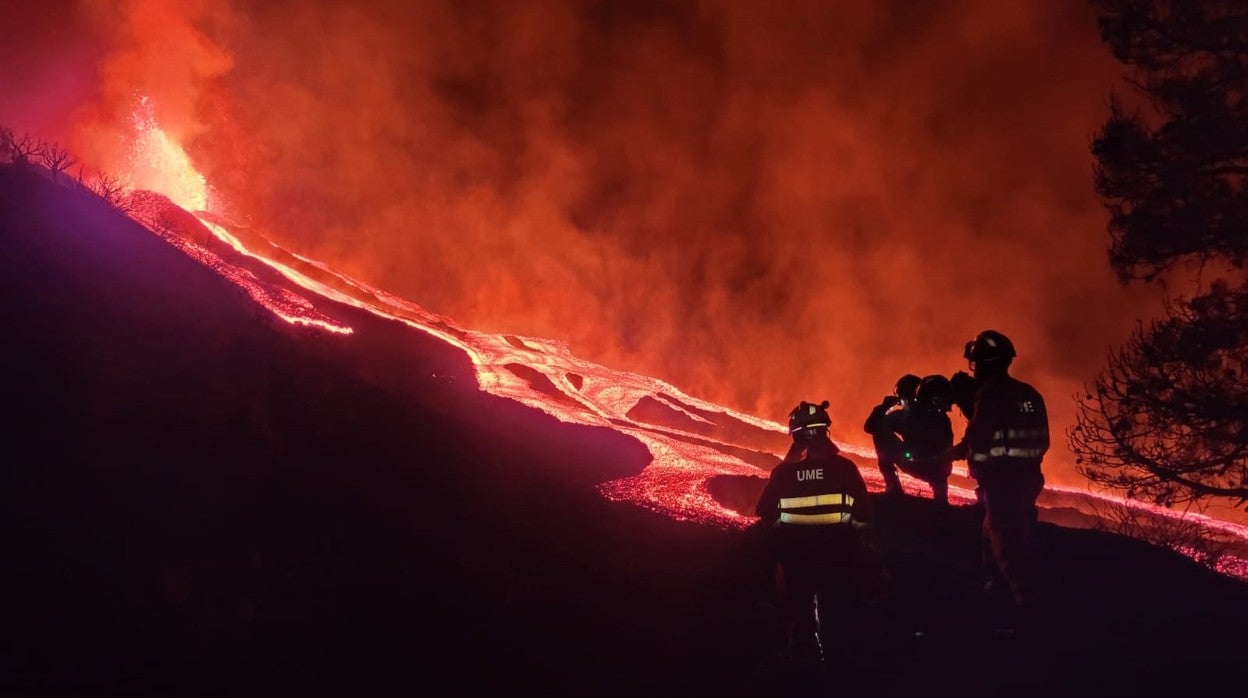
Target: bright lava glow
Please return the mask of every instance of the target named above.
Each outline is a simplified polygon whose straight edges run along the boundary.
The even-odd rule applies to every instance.
[[[563,342],[532,337],[490,334],[460,328],[448,318],[429,312],[416,304],[337,273],[325,264],[274,247],[270,258],[247,249],[224,225],[194,218],[234,251],[264,263],[308,293],[300,296],[224,263],[221,258],[184,239],[177,245],[245,288],[251,297],[287,321],[342,334],[352,330],[333,323],[316,309],[318,298],[348,304],[431,335],[464,351],[474,364],[479,387],[492,395],[505,397],[543,411],[564,422],[610,428],[635,438],[648,448],[653,461],[638,475],[599,484],[599,491],[609,500],[629,502],[680,520],[689,520],[726,528],[744,528],[757,519],[725,507],[709,491],[707,484],[715,475],[765,477],[768,471],[754,461],[775,460],[788,444],[787,430],[780,424],[741,413],[692,397],[661,380],[605,367],[574,356]],[[1158,516],[1181,516],[1163,508],[1069,488],[1048,486],[1045,495],[1062,494],[1143,510]],[[849,456],[868,460],[861,470],[872,491],[881,491],[884,483],[870,461],[874,454],[867,446],[838,444]],[[1248,527],[1187,513],[1186,518],[1233,538],[1248,540]],[[974,503],[973,485],[959,466],[950,484],[950,501],[956,504]],[[1228,558],[1219,568],[1223,573],[1248,579],[1248,565],[1242,558]],[[924,482],[900,474],[904,486],[910,493],[931,496]],[[317,279],[295,267],[315,268]],[[294,259],[298,265],[282,263],[278,257]]]
[[[154,124],[150,102],[143,98],[134,118],[136,171],[130,174],[135,185],[158,191],[169,198],[138,190],[130,196],[130,216],[184,252],[241,287],[252,300],[284,321],[347,336],[353,332],[318,309],[328,303],[343,303],[422,331],[464,351],[473,363],[479,388],[493,395],[508,398],[547,413],[564,422],[609,428],[633,437],[646,446],[653,460],[636,476],[599,484],[599,491],[609,500],[629,502],[674,518],[729,528],[745,528],[757,519],[724,506],[709,492],[708,481],[717,476],[764,477],[789,443],[785,426],[694,398],[662,380],[608,368],[574,356],[563,342],[526,336],[489,334],[460,328],[448,318],[431,313],[416,304],[335,272],[330,266],[269,244],[263,252],[250,248],[231,232],[227,222],[206,212],[208,187],[183,150]],[[1163,518],[1182,516],[1158,507],[1072,489],[1046,487],[1048,496],[1067,494],[1118,506],[1138,507]],[[883,490],[871,447],[838,443],[849,456],[862,459],[868,467],[860,467],[872,491]],[[955,469],[949,492],[951,503],[974,503],[973,487],[963,465]],[[1219,534],[1248,542],[1248,527],[1210,519],[1201,522]],[[1219,568],[1225,573],[1248,580],[1248,562],[1234,557]],[[902,474],[908,492],[930,494],[926,485]],[[229,259],[256,259],[266,279]]]
[[[127,184],[130,189],[159,192],[186,211],[202,211],[208,209],[208,189],[205,177],[196,170],[183,148],[160,128],[155,119],[154,106],[148,96],[140,96],[131,118],[133,137],[128,154],[129,168]]]

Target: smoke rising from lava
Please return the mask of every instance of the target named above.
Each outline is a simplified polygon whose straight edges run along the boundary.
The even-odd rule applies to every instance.
[[[288,246],[476,329],[565,339],[578,355],[610,366],[660,377],[697,396],[776,421],[798,400],[830,399],[836,439],[862,443],[861,420],[901,374],[958,371],[964,340],[989,326],[1009,334],[1020,350],[1015,372],[1047,395],[1055,443],[1046,468],[1054,482],[1077,483],[1061,434],[1073,420],[1072,399],[1139,319],[1159,311],[1157,289],[1119,286],[1106,263],[1105,215],[1092,195],[1089,137],[1105,116],[1108,92],[1122,89],[1121,68],[1097,38],[1094,14],[1083,0],[955,3],[567,0],[378,2],[116,0],[32,9],[24,38],[1,51],[0,77],[34,64],[42,69],[0,94],[0,124],[62,140],[100,170],[126,167],[117,145],[139,93],[152,97],[156,120],[187,149],[223,212]]]

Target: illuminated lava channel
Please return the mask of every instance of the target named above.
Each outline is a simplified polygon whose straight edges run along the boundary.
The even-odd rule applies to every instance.
[[[273,246],[271,255],[253,252],[221,224],[206,215],[208,187],[183,150],[154,124],[150,102],[143,98],[134,120],[136,171],[130,174],[137,186],[145,182],[197,217],[207,231],[237,252],[266,264],[292,283],[318,297],[353,306],[429,334],[464,351],[474,365],[479,388],[493,395],[509,398],[570,423],[610,428],[634,437],[648,448],[653,460],[639,475],[601,484],[599,490],[609,500],[630,502],[681,520],[691,520],[728,528],[743,528],[757,519],[721,506],[707,488],[707,481],[716,475],[762,477],[766,472],[730,453],[749,446],[685,431],[670,425],[658,426],[633,419],[628,414],[644,400],[653,401],[699,426],[732,424],[734,429],[772,438],[786,433],[784,426],[695,398],[660,380],[605,367],[574,357],[564,342],[532,337],[496,335],[462,329],[447,318],[427,311],[417,304],[338,273],[325,264]],[[350,333],[352,329],[333,322],[317,310],[314,302],[288,290],[262,281],[218,256],[164,228],[141,206],[135,206],[132,216],[196,259],[245,288],[253,299],[284,320],[340,334]],[[1248,540],[1248,527],[1210,519],[1203,523],[1226,534]],[[1075,489],[1046,487],[1050,491],[1065,492],[1122,506],[1123,500]],[[507,366],[521,366],[548,381],[545,392]],[[950,499],[964,504],[975,501],[973,490],[951,484]],[[873,461],[875,451],[863,445],[837,444],[849,453]],[[1131,502],[1127,506],[1140,507],[1160,516],[1180,516],[1160,507]],[[875,492],[883,487],[873,467],[862,472]],[[919,491],[927,486],[903,475],[908,490]],[[316,279],[295,266],[308,266],[331,283]],[[1248,566],[1238,559],[1240,576],[1248,576]],[[964,465],[954,474],[965,479]],[[277,257],[295,260],[288,265]],[[1232,574],[1236,563],[1227,563]]]
[[[627,415],[644,397],[668,396],[706,412],[720,414],[765,432],[786,433],[782,425],[737,412],[689,396],[663,381],[600,366],[573,356],[564,343],[546,339],[489,334],[459,328],[447,318],[429,313],[415,304],[339,274],[320,263],[314,266],[339,280],[332,285],[313,279],[294,267],[251,252],[222,226],[205,221],[206,227],[237,250],[267,264],[299,286],[331,300],[357,307],[432,335],[463,350],[474,364],[479,388],[493,395],[508,398],[545,412],[564,422],[611,428],[630,435],[645,444],[654,458],[639,476],[602,485],[600,489],[609,499],[629,501],[680,519],[694,520],[726,527],[743,527],[755,520],[719,505],[706,488],[706,480],[713,475],[760,476],[759,468],[715,450],[717,445],[734,446],[705,436],[690,436],[700,444],[663,435],[650,425],[634,420]],[[510,364],[526,366],[548,379],[567,401],[559,401],[535,389],[529,381],[506,367]],[[567,376],[581,376],[579,389]],[[339,291],[339,287],[354,289],[359,295]]]

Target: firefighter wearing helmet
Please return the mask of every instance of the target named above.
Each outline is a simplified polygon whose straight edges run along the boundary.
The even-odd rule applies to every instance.
[[[755,508],[762,525],[769,527],[776,563],[776,588],[786,651],[793,659],[823,662],[823,642],[852,635],[848,628],[834,626],[840,609],[845,609],[857,601],[858,589],[854,562],[859,549],[859,529],[867,525],[871,514],[865,481],[853,462],[842,456],[828,434],[830,423],[827,400],[818,403],[802,402],[789,413],[789,429],[793,442],[787,457],[773,469]]]
[[[885,495],[901,495],[903,491],[897,471],[901,471],[927,484],[931,489],[933,501],[948,504],[948,479],[953,469],[947,452],[953,443],[952,424],[947,414],[950,410],[948,379],[940,375],[930,375],[921,379],[909,373],[898,381],[895,393],[900,399],[887,398],[873,409],[864,424],[864,431],[871,434],[876,451],[878,467],[885,482]],[[907,391],[903,398],[903,384]]]
[[[865,432],[871,435],[877,459],[877,466],[885,485],[885,495],[899,495],[904,492],[898,475],[898,462],[903,456],[904,448],[895,434],[901,430],[900,422],[904,420],[905,411],[915,398],[921,381],[919,376],[912,374],[905,374],[897,380],[892,394],[885,396],[881,402],[872,409],[865,421],[863,428]]]
[[[1045,401],[1034,387],[1009,375],[1009,368],[1016,354],[1013,342],[996,330],[984,330],[967,343],[964,354],[978,387],[963,439],[950,450],[952,459],[968,460],[968,474],[977,481],[977,491],[984,510],[982,526],[986,562],[992,575],[986,587],[991,590],[1003,583],[1011,598],[1015,610],[1030,610],[1040,599],[1041,592],[1034,555],[1034,533],[1038,517],[1036,503],[1045,483],[1040,464],[1050,445],[1049,425]]]

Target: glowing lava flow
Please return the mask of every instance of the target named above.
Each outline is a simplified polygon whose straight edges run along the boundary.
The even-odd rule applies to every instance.
[[[759,477],[766,475],[765,463],[776,461],[788,442],[784,426],[692,397],[661,380],[605,367],[574,356],[563,342],[539,338],[490,334],[460,328],[447,318],[427,311],[416,304],[337,273],[328,266],[274,246],[266,257],[251,251],[221,225],[204,219],[204,225],[238,252],[271,266],[289,281],[319,297],[354,306],[434,336],[463,350],[474,364],[479,387],[490,394],[515,400],[569,423],[608,427],[629,435],[646,445],[654,460],[635,477],[603,483],[598,488],[609,500],[630,502],[676,518],[740,529],[756,519],[720,505],[706,485],[716,475]],[[1065,494],[1173,518],[1178,515],[1159,507],[1097,495],[1079,489],[1048,486],[1045,494]],[[1188,513],[1185,517],[1223,535],[1248,541],[1248,527]],[[965,476],[961,468],[949,488],[952,502],[966,504],[975,502],[973,488],[956,483]],[[1248,579],[1248,566],[1238,559],[1228,559],[1221,571]],[[872,459],[875,453],[866,447],[841,443],[840,447],[853,457]],[[872,491],[881,491],[884,485],[874,467],[862,469]],[[910,493],[925,491],[926,485],[903,474],[901,479]],[[306,317],[287,320],[324,328],[324,324]],[[252,297],[263,303],[275,293]],[[278,262],[280,256],[298,264]],[[298,268],[313,270],[317,278]],[[315,311],[311,303],[300,307]]]
[[[306,299],[280,286],[264,282],[248,271],[231,264],[209,249],[184,236],[185,227],[176,220],[176,215],[164,198],[144,191],[129,193],[126,203],[130,217],[192,258],[230,280],[241,288],[257,303],[287,322],[317,327],[331,332],[349,334],[352,330],[336,323],[321,313]]]
[[[316,279],[288,264],[255,254],[219,224],[204,220],[204,225],[237,251],[270,265],[290,281],[314,294],[388,318],[432,335],[465,351],[476,368],[478,387],[493,395],[509,398],[545,412],[567,423],[608,427],[633,436],[647,446],[654,459],[637,477],[602,484],[600,490],[608,499],[632,502],[680,519],[696,520],[728,527],[743,527],[755,520],[718,504],[706,488],[707,479],[715,475],[756,476],[766,472],[729,453],[751,448],[706,435],[682,432],[678,427],[647,422],[630,415],[638,405],[649,399],[676,418],[705,424],[709,432],[719,428],[747,434],[757,450],[763,444],[787,438],[783,426],[698,400],[659,380],[600,366],[574,357],[563,343],[537,338],[483,333],[459,328],[447,318],[432,314],[415,304],[336,273],[324,265],[281,251],[333,280]],[[769,455],[769,451],[757,451],[760,457]]]
[[[464,351],[474,365],[478,385],[483,391],[539,409],[567,423],[606,427],[630,435],[648,448],[653,461],[634,477],[599,484],[599,491],[609,500],[630,502],[675,518],[740,529],[756,519],[724,506],[709,492],[708,483],[714,476],[764,477],[788,445],[784,426],[694,398],[661,380],[604,367],[575,357],[564,343],[541,338],[490,334],[463,329],[414,303],[335,272],[328,266],[268,243],[262,252],[245,245],[223,220],[205,210],[208,198],[204,178],[192,168],[186,154],[155,125],[145,100],[135,121],[135,145],[143,176],[159,191],[172,191],[175,206],[149,192],[133,192],[130,201],[132,217],[192,257],[242,287],[254,301],[284,321],[343,335],[353,331],[316,309],[325,300],[352,306],[429,334]],[[226,260],[225,254],[251,257],[294,287],[264,278]],[[956,470],[949,497],[957,504],[976,501],[963,467]],[[1208,519],[1209,528],[1241,541],[1248,541],[1248,527]],[[1121,507],[1123,500],[1072,489],[1048,487],[1045,493],[1064,493]],[[1238,557],[1224,564],[1222,572],[1248,579],[1248,564]],[[839,443],[849,455],[871,460],[875,453],[867,447]],[[879,474],[870,466],[862,471],[874,492],[883,489]],[[1125,503],[1155,515],[1176,518],[1176,513],[1140,503]],[[926,486],[903,475],[908,491],[918,492]]]
[[[248,248],[221,219],[207,211],[208,185],[181,147],[156,124],[151,100],[141,96],[133,117],[130,182],[166,194],[175,207],[162,202],[160,196],[137,190],[128,201],[132,217],[197,260],[243,288],[254,301],[285,321],[346,335],[353,331],[319,312],[314,301],[278,283],[270,282],[230,262],[210,248],[218,241],[234,252],[258,260],[312,297],[347,304],[423,331],[464,351],[474,364],[479,388],[493,395],[512,399],[570,423],[608,427],[635,437],[648,448],[653,460],[638,476],[600,485],[601,493],[610,500],[631,502],[674,517],[729,527],[744,527],[755,519],[721,505],[707,490],[707,481],[716,475],[762,477],[788,444],[784,426],[701,401],[662,381],[597,365],[574,357],[564,343],[540,338],[496,335],[465,330],[411,302],[332,271],[329,266],[271,245],[262,253]],[[956,501],[975,501],[972,491],[954,485],[950,496]],[[870,459],[874,452],[863,447],[840,443],[848,453]],[[876,490],[883,486],[873,468],[865,474]],[[907,481],[917,491],[918,481]]]
[[[490,334],[459,328],[449,319],[429,312],[416,304],[337,273],[324,264],[271,245],[275,253],[264,257],[248,249],[226,228],[205,218],[200,221],[236,251],[273,267],[288,280],[317,295],[397,321],[434,336],[464,351],[476,368],[478,387],[493,395],[508,398],[543,411],[567,423],[609,427],[638,439],[651,453],[653,462],[635,477],[604,483],[598,488],[609,500],[630,502],[679,519],[742,528],[756,519],[720,505],[707,488],[708,479],[718,475],[760,477],[768,471],[741,459],[740,454],[753,452],[758,461],[778,460],[774,452],[785,448],[788,433],[784,426],[699,400],[660,380],[601,366],[575,357],[563,342],[539,338]],[[975,502],[974,491],[954,485],[949,490],[953,502]],[[639,406],[648,403],[661,415],[648,420],[633,416]],[[844,451],[864,458],[875,453],[859,445],[839,444]],[[320,280],[277,258],[285,256],[317,271]],[[876,491],[884,488],[878,474],[873,470],[863,473]],[[922,487],[916,480],[906,479],[914,491]]]

